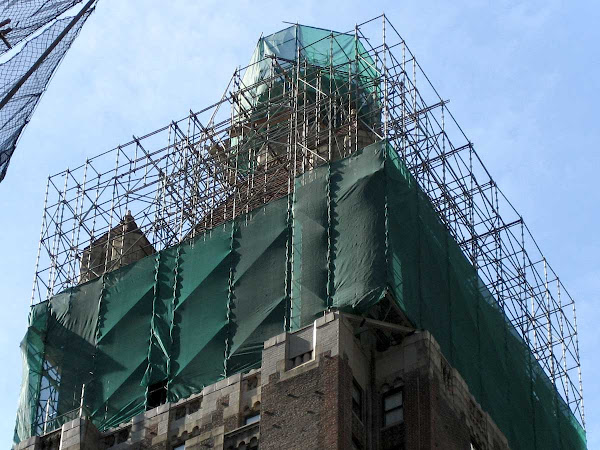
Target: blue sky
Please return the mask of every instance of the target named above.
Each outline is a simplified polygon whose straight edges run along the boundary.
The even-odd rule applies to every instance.
[[[169,123],[218,100],[236,66],[247,64],[260,33],[268,34],[286,26],[283,20],[345,31],[384,11],[405,39],[442,97],[451,100],[449,107],[503,191],[521,213],[549,261],[576,300],[589,448],[600,448],[600,391],[595,380],[600,364],[595,354],[600,343],[598,302],[600,194],[596,184],[600,167],[598,114],[600,95],[600,3],[589,1],[530,0],[526,1],[434,1],[304,2],[208,1],[102,0],[56,74],[22,138],[0,189],[0,298],[2,313],[0,332],[0,360],[5,368],[0,374],[0,393],[5,405],[0,412],[0,437],[7,446],[11,442],[21,376],[21,362],[18,344],[25,331],[47,174],[79,165],[87,158]]]

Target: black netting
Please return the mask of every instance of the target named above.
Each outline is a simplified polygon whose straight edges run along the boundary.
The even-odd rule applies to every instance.
[[[91,8],[82,16],[21,86],[0,111],[0,182],[4,179],[10,159],[14,151],[19,136],[30,119],[32,113],[47,85],[51,76],[75,38],[92,10]],[[0,65],[0,79],[4,82],[0,89],[0,100],[5,98],[50,46],[69,25],[74,18],[68,17],[57,21],[39,35],[26,43],[22,50],[8,61]]]
[[[81,2],[81,0],[0,0],[0,21],[11,21],[1,29],[10,31],[3,33],[4,40],[0,40],[0,55],[10,49],[7,43],[12,47],[16,45],[28,36],[54,19],[66,11],[73,6]]]

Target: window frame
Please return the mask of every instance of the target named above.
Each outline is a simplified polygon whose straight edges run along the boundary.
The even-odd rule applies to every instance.
[[[167,378],[147,386],[147,389],[145,401],[145,405],[146,411],[148,411],[158,407],[166,403],[168,399],[168,382]]]
[[[381,400],[382,420],[382,427],[386,427],[390,426],[404,423],[404,392],[403,386],[399,386],[391,389],[388,391],[382,394]],[[387,399],[399,393],[401,396],[401,400],[399,405],[391,408],[387,410],[385,404]],[[388,423],[386,419],[388,414],[401,410],[402,412],[402,416],[401,420],[396,421]]]
[[[251,414],[244,417],[244,426],[254,424],[260,422],[261,416],[259,412],[255,414]]]

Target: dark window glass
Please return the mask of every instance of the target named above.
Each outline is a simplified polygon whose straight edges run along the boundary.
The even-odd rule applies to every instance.
[[[256,415],[248,416],[244,419],[244,424],[246,425],[255,423],[259,421],[260,421],[260,414],[254,414]]]
[[[362,389],[355,379],[353,379],[352,396],[352,408],[357,417],[362,421],[362,405],[363,393]]]
[[[153,384],[148,387],[146,410],[149,410],[157,407],[165,403],[167,399],[167,380],[164,380]]]
[[[403,394],[402,389],[396,389],[387,393],[383,397],[383,410],[384,426],[388,426],[397,423],[403,423]]]

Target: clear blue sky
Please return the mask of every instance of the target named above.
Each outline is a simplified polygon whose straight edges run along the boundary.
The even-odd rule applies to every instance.
[[[0,184],[0,300],[1,304],[0,351],[0,392],[4,405],[0,413],[0,436],[7,446],[11,443],[21,375],[21,360],[18,344],[25,331],[47,174],[82,164],[86,158],[158,128],[218,100],[236,66],[246,64],[261,32],[270,33],[286,26],[282,20],[344,31],[384,11],[405,38],[442,97],[452,100],[449,106],[505,194],[524,217],[544,253],[576,301],[582,362],[589,449],[600,448],[600,391],[596,382],[600,362],[596,356],[600,342],[598,303],[600,195],[598,189],[600,128],[596,125],[600,106],[600,3],[593,1],[540,0],[438,1],[419,0],[391,1],[297,2],[215,1],[102,0],[52,81],[18,147],[4,182]]]

